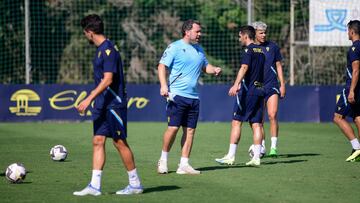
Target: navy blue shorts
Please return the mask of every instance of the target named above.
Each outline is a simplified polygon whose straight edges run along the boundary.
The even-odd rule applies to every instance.
[[[240,91],[238,95],[237,94],[236,99],[233,110],[233,120],[237,120],[243,122],[247,121],[251,123],[262,123],[263,121],[264,98],[265,97],[254,95],[249,95],[245,93]]]
[[[344,117],[350,117],[355,118],[359,116],[360,116],[360,104],[357,100],[357,103],[353,104],[351,104],[347,101],[348,95],[348,91],[344,89],[343,90],[340,94],[340,96],[337,102],[335,110],[335,113],[337,113],[343,116]]]
[[[126,139],[127,135],[127,108],[115,108],[111,109],[105,109],[99,110],[95,109],[92,113],[93,119],[93,131],[94,135],[100,135],[113,138],[114,139]]]
[[[200,101],[199,99],[193,99],[184,97],[177,95],[176,95],[173,100],[174,101],[168,101],[166,112],[167,112],[168,124],[168,126],[174,126],[178,127],[180,126],[187,127],[195,129],[196,128],[199,115],[199,111]]]
[[[279,86],[277,85],[268,85],[270,86],[265,86],[264,89],[265,94],[264,97],[266,103],[270,97],[275,94],[279,95],[280,97],[280,93]]]

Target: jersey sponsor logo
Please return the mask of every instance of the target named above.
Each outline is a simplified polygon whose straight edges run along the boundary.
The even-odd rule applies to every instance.
[[[253,51],[256,53],[263,53],[262,49],[260,48],[253,48]]]
[[[16,107],[10,107],[9,109],[11,113],[15,113],[18,116],[35,116],[40,113],[42,108],[38,106],[34,107],[31,107],[29,103],[31,101],[40,101],[40,98],[38,94],[32,90],[28,89],[17,90],[14,94],[13,93],[10,99],[12,101],[16,101]]]
[[[106,49],[105,52],[107,55],[108,57],[110,55],[111,51],[110,49]]]

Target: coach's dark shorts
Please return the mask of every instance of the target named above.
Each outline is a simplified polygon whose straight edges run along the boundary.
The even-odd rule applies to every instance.
[[[273,85],[265,85],[264,90],[265,94],[264,97],[266,103],[270,97],[275,94],[279,95],[280,97],[280,94],[279,85],[275,84]]]
[[[101,135],[115,139],[125,139],[127,136],[127,108],[113,108],[111,109],[95,109],[93,113],[92,111],[93,121],[93,131],[94,135]]]
[[[335,110],[335,113],[337,113],[343,116],[344,117],[350,117],[355,118],[359,116],[360,116],[360,104],[358,100],[355,104],[351,104],[347,101],[348,95],[348,90],[343,89],[337,102]]]
[[[166,111],[167,113],[168,122],[168,126],[174,126],[178,127],[180,126],[192,128],[196,128],[199,115],[199,111],[200,101],[199,99],[193,99],[184,97],[177,95],[176,95],[173,100],[168,102]]]
[[[262,96],[253,95],[249,95],[244,92],[240,91],[238,95],[237,94],[236,99],[233,110],[233,120],[237,120],[243,122],[247,121],[251,123],[262,123],[263,119],[264,97]]]

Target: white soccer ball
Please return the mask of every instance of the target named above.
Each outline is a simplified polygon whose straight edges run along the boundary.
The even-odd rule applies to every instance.
[[[66,158],[68,153],[66,149],[63,145],[57,145],[53,147],[52,147],[50,151],[50,155],[52,160],[57,161],[64,161]]]
[[[7,179],[12,183],[22,183],[26,176],[26,170],[23,164],[21,163],[14,163],[10,165],[9,165],[6,170],[5,174]]]
[[[253,152],[254,148],[254,145],[253,144],[249,147],[248,151],[250,158],[253,158],[254,154],[254,150]],[[261,146],[260,158],[263,158],[265,154],[266,153],[261,152],[264,150],[262,150],[263,146]]]

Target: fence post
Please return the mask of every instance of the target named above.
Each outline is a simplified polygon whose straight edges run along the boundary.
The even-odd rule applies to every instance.
[[[30,77],[31,65],[30,46],[30,20],[29,22],[30,17],[29,0],[25,0],[25,72],[26,84],[30,84]]]
[[[248,0],[247,3],[247,24],[250,25],[251,25],[253,18],[253,13],[252,4],[252,0]]]

